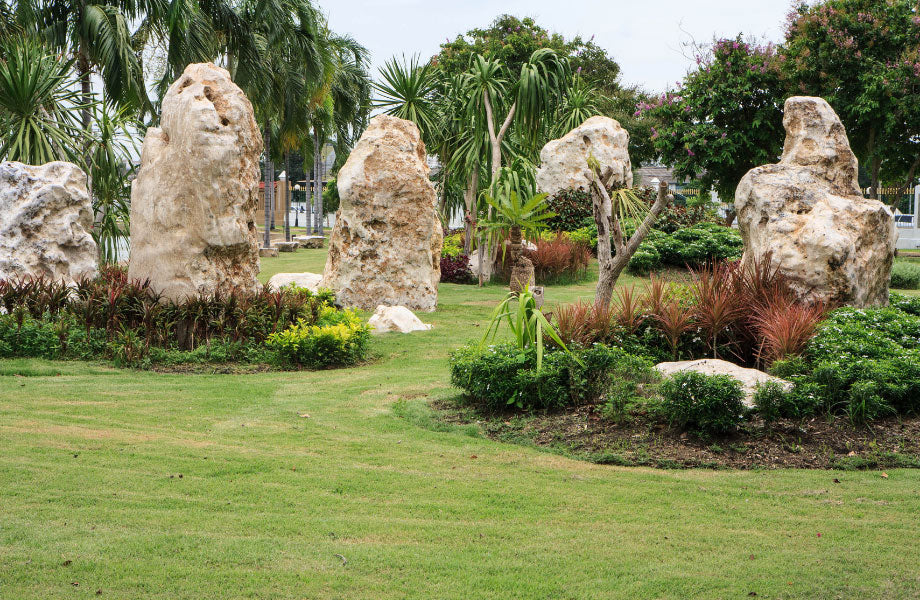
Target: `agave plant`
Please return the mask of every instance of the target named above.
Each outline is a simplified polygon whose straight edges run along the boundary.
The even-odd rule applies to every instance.
[[[424,136],[435,129],[436,111],[432,98],[437,82],[434,69],[428,63],[420,65],[417,55],[407,60],[404,56],[401,61],[394,58],[387,61],[379,71],[383,82],[373,84],[373,89],[382,96],[374,101],[374,108],[384,109],[384,113],[415,122]]]
[[[83,102],[77,89],[77,80],[72,76],[73,62],[51,52],[36,40],[17,36],[3,42],[0,46],[0,160],[12,160],[34,165],[60,160],[83,163],[81,155],[85,139],[80,123],[80,112],[92,106]]]

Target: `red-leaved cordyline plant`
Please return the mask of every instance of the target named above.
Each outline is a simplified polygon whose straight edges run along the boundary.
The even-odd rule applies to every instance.
[[[602,306],[579,301],[574,303],[557,307],[554,313],[555,323],[561,340],[567,345],[574,342],[584,346],[589,346],[594,343],[610,343],[615,339],[616,328],[613,316],[613,311],[610,305]]]
[[[694,271],[694,281],[691,288],[694,304],[694,316],[702,329],[711,348],[714,358],[718,358],[718,337],[728,328],[744,318],[750,307],[743,304],[744,297],[736,293],[734,282],[736,265],[726,263],[712,263]]]
[[[648,311],[654,315],[661,313],[664,305],[671,294],[671,284],[663,279],[654,274],[650,275],[650,282],[646,288],[643,302]]]
[[[753,318],[761,342],[757,351],[758,359],[768,366],[774,362],[789,356],[798,355],[804,351],[810,339],[814,336],[817,325],[823,320],[829,309],[828,305],[820,302],[812,303],[804,303],[788,297],[778,296],[762,303],[756,308]]]
[[[662,304],[658,311],[654,312],[652,316],[656,322],[658,328],[667,340],[670,347],[673,361],[678,359],[678,348],[681,336],[694,326],[693,312],[680,304],[680,302],[672,299]]]
[[[562,278],[568,278],[574,281],[585,272],[591,259],[591,252],[589,247],[585,244],[572,241],[564,235],[559,234],[553,240],[540,239],[535,242],[535,249],[523,249],[521,254],[531,261],[534,267],[535,278],[540,284],[551,283]],[[506,255],[502,268],[510,274],[511,266],[510,261]]]
[[[627,333],[634,334],[642,324],[646,318],[643,302],[634,285],[627,287],[619,287],[614,290],[614,297],[613,304],[615,312],[615,320]]]

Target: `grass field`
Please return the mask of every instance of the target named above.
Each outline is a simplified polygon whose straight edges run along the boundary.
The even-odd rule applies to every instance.
[[[0,598],[459,598],[747,598],[752,591],[759,598],[920,598],[920,470],[894,470],[887,472],[656,470],[595,465],[479,437],[475,428],[426,427],[429,400],[456,394],[448,385],[446,357],[451,349],[480,336],[485,318],[503,293],[502,288],[442,285],[438,312],[423,316],[435,329],[406,336],[391,334],[374,339],[375,363],[353,369],[237,375],[184,375],[118,370],[102,364],[0,360]],[[264,261],[263,279],[278,271],[321,271],[325,251],[302,251]],[[593,283],[547,289],[547,302],[592,297]]]

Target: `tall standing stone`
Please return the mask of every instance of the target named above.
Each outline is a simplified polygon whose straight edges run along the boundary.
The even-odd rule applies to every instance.
[[[561,138],[549,141],[542,149],[540,155],[541,164],[536,174],[537,190],[552,197],[562,191],[578,189],[590,190],[591,182],[591,174],[587,164],[588,157],[593,155],[604,169],[608,167],[614,170],[611,184],[631,186],[633,181],[631,162],[628,152],[629,133],[615,120],[604,116],[593,116]]]
[[[783,123],[787,133],[781,163],[753,168],[741,180],[737,188],[735,203],[739,227],[745,244],[744,262],[769,257],[791,281],[801,299],[865,306],[887,304],[889,279],[898,235],[892,214],[880,201],[863,198],[857,183],[857,160],[851,149],[842,123],[827,101],[814,97],[791,97],[785,102]]]
[[[97,271],[97,245],[90,234],[93,224],[92,202],[87,187],[87,176],[78,166],[65,162],[53,162],[38,166],[31,166],[16,162],[1,162],[0,167],[0,279],[28,276],[37,277],[42,276],[72,284],[81,278],[94,276]]]
[[[150,279],[152,287],[167,298],[175,300],[222,291],[254,292],[258,290],[259,255],[255,219],[262,140],[249,99],[231,80],[227,71],[210,63],[190,64],[179,79],[170,86],[163,100],[160,126],[148,129],[144,142],[140,169],[132,187],[130,278]]]
[[[386,115],[374,117],[337,175],[340,205],[330,243],[322,285],[335,291],[338,301],[344,305],[373,311],[378,305],[404,306],[412,310],[434,311],[437,301],[437,288],[440,278],[440,256],[443,239],[440,221],[436,212],[436,193],[428,177],[425,148],[415,123]]]

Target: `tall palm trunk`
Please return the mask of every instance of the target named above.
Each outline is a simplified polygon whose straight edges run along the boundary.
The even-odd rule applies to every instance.
[[[263,168],[263,182],[264,188],[263,197],[264,219],[264,226],[263,247],[267,248],[271,248],[270,231],[271,223],[270,204],[271,200],[270,185],[271,181],[269,167],[270,159],[269,161],[270,143],[271,140],[269,127],[266,126],[263,133],[263,138],[265,157]]]
[[[290,218],[290,212],[291,202],[290,193],[291,187],[289,183],[290,177],[290,155],[289,151],[285,151],[284,158],[284,164],[286,176],[284,182],[284,196],[285,200],[284,227],[285,241],[289,242],[291,241]]]
[[[321,193],[321,179],[320,142],[318,128],[314,126],[314,142],[313,163],[314,177],[312,207],[313,205],[313,234],[322,235]]]
[[[92,122],[92,114],[90,106],[92,99],[92,92],[90,76],[90,67],[86,51],[85,52],[86,41],[81,39],[78,51],[77,64],[77,71],[81,87],[81,102],[84,106],[81,110],[83,130],[88,135],[90,131]]]
[[[319,148],[318,157],[318,171],[319,173],[317,198],[318,216],[318,229],[317,233],[324,236],[324,217],[325,217],[323,201],[324,182],[325,176],[325,162],[322,155],[319,131],[315,129],[315,145]]]

